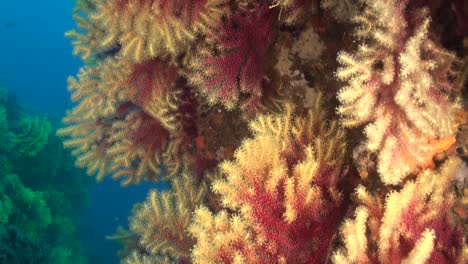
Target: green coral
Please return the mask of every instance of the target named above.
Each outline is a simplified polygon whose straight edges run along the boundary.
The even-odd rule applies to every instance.
[[[9,216],[12,213],[13,209],[13,205],[11,201],[8,196],[4,195],[2,195],[2,197],[0,200],[0,224],[5,224],[8,222]]]
[[[9,129],[7,117],[7,112],[5,108],[0,105],[0,151],[4,151],[6,152],[10,151],[14,148],[15,142],[15,136]],[[0,104],[1,102],[1,94],[0,95]],[[0,93],[1,93],[1,89],[0,88]]]
[[[47,144],[49,135],[51,131],[51,125],[49,121],[45,118],[40,117],[36,116],[34,117],[28,116],[21,119],[18,125],[19,131],[16,135],[15,142],[17,145],[17,152],[21,155],[25,157],[32,157],[37,155]]]
[[[5,104],[8,98],[7,90],[0,84],[0,104]]]
[[[9,174],[4,177],[0,189],[5,197],[6,195],[5,201],[9,200],[14,210],[10,213],[9,222],[17,225],[20,230],[34,240],[39,238],[39,234],[51,223],[51,216],[50,209],[48,208],[42,192],[32,190],[24,186],[18,176],[14,174]]]
[[[85,176],[84,171],[74,168],[72,156],[63,149],[61,140],[51,131],[56,129],[59,122],[22,107],[12,97],[8,97],[6,90],[0,86],[0,263],[70,263],[85,264],[87,260],[83,253],[82,245],[76,236],[76,213],[86,202],[87,188],[93,180]]]

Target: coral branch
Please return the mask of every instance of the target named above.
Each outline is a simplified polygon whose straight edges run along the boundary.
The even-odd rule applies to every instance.
[[[240,215],[230,216],[225,211],[214,216],[205,208],[198,209],[195,214],[195,219],[190,229],[192,234],[197,238],[198,242],[193,251],[193,261],[198,264],[206,260],[224,263],[259,262],[274,263],[278,262],[291,263],[319,263],[324,261],[331,237],[340,218],[341,197],[336,187],[340,171],[342,158],[344,154],[343,131],[338,129],[335,122],[328,124],[324,123],[319,108],[320,97],[316,100],[315,112],[309,111],[307,117],[296,116],[289,104],[281,114],[265,116],[260,116],[250,123],[254,138],[246,139],[235,154],[235,160],[223,162],[220,167],[227,179],[215,181],[212,186],[214,191],[221,195],[222,204]],[[218,240],[218,235],[224,239]]]
[[[465,263],[465,242],[460,228],[454,225],[450,211],[454,204],[455,198],[451,190],[451,183],[454,179],[462,162],[456,158],[452,158],[445,163],[439,172],[433,172],[429,170],[423,171],[415,181],[406,183],[400,191],[393,191],[389,193],[385,201],[385,208],[382,207],[383,202],[378,198],[371,196],[362,185],[356,190],[356,195],[362,205],[356,209],[355,218],[346,220],[342,226],[341,232],[344,243],[344,247],[336,251],[333,258],[335,263],[452,263]]]
[[[105,34],[100,43],[102,47],[109,47],[117,43],[122,45],[122,56],[137,63],[156,57],[163,57],[167,55],[176,55],[188,50],[189,45],[193,42],[198,35],[204,33],[215,24],[224,11],[225,0],[192,0],[188,1],[182,0],[171,1],[163,0],[152,1],[140,0],[124,0],[120,1],[98,1],[95,14],[91,16],[93,22],[106,29]]]
[[[111,173],[114,178],[128,177],[122,184],[139,183],[142,179],[157,180],[161,165],[164,161],[170,175],[176,173],[180,166],[180,161],[175,155],[178,151],[179,139],[173,139],[171,133],[179,127],[171,111],[175,111],[176,106],[171,96],[173,83],[177,77],[172,69],[161,66],[159,61],[153,61],[140,65],[135,65],[111,59],[94,67],[84,68],[78,76],[79,80],[69,78],[69,89],[73,92],[72,99],[80,103],[67,116],[63,121],[69,126],[58,131],[58,135],[70,137],[64,143],[65,147],[74,148],[73,154],[78,157],[76,164],[80,167],[86,167],[89,175],[97,173],[98,180]]]
[[[130,223],[130,227],[132,231],[140,236],[140,243],[151,255],[158,256],[166,256],[175,259],[187,259],[190,254],[190,250],[195,241],[186,233],[192,216],[192,211],[205,199],[206,189],[203,185],[199,186],[195,183],[194,179],[185,174],[173,181],[173,191],[169,192],[165,192],[151,191],[146,202],[135,207]]]
[[[262,81],[265,77],[264,64],[267,51],[275,36],[275,32],[272,24],[275,11],[269,10],[267,6],[263,5],[254,11],[245,11],[246,14],[239,13],[229,14],[227,21],[219,26],[219,31],[210,35],[215,46],[218,50],[213,51],[209,49],[205,49],[199,52],[199,57],[194,59],[191,66],[194,70],[194,74],[190,76],[191,82],[200,88],[202,93],[206,95],[211,103],[221,103],[229,109],[233,108],[241,97],[247,97],[241,102],[246,108],[249,104],[254,108],[259,98],[262,94]]]
[[[454,133],[454,114],[459,105],[456,100],[451,100],[449,94],[457,94],[451,87],[450,80],[452,63],[455,56],[439,47],[428,38],[429,21],[424,12],[406,14],[405,9],[406,1],[365,1],[367,7],[364,14],[356,16],[355,20],[360,26],[356,34],[365,40],[354,55],[344,52],[338,54],[338,61],[341,65],[337,72],[337,78],[347,81],[347,85],[339,91],[338,98],[342,104],[337,111],[342,115],[344,124],[351,127],[366,123],[367,146],[369,150],[379,152],[378,170],[383,181],[388,184],[398,184],[408,175],[422,168],[433,167],[432,158],[439,150],[440,142],[449,142]],[[451,145],[445,144],[443,151]]]

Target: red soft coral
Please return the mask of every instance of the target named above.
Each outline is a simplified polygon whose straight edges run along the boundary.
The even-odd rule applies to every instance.
[[[170,67],[159,59],[153,59],[133,66],[133,70],[128,80],[128,84],[132,91],[132,98],[134,102],[142,107],[145,107],[151,103],[151,98],[157,94],[161,94],[166,92],[170,92],[171,88],[173,89],[176,80],[178,76],[175,68]]]
[[[262,81],[264,78],[264,66],[265,56],[270,45],[274,39],[275,33],[273,27],[276,11],[269,9],[266,5],[261,5],[256,10],[252,11],[239,12],[229,15],[225,22],[219,26],[219,31],[215,34],[211,35],[211,40],[216,44],[219,49],[215,52],[208,49],[201,51],[201,56],[193,61],[192,65],[195,70],[191,80],[208,98],[213,103],[220,102],[228,108],[233,108],[241,96],[248,97],[242,102],[246,107],[249,103],[253,108],[257,101],[262,94]]]

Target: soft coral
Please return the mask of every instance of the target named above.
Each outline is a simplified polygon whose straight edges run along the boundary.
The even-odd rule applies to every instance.
[[[273,27],[276,11],[270,9],[265,5],[259,5],[256,9],[249,11],[244,10],[229,14],[225,22],[221,23],[219,27],[219,32],[210,36],[210,41],[214,42],[219,48],[216,52],[206,49],[200,53],[203,54],[191,64],[196,71],[191,79],[209,99],[213,103],[220,102],[229,109],[235,106],[241,95],[245,95],[247,98],[243,103],[255,101],[262,95],[262,81],[264,77],[264,66],[265,56],[269,47],[276,35]]]

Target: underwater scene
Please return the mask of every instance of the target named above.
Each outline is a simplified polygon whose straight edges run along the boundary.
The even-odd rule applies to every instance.
[[[0,18],[0,264],[190,264],[374,264],[468,264],[468,0],[64,0],[51,3],[39,1],[3,1]]]

